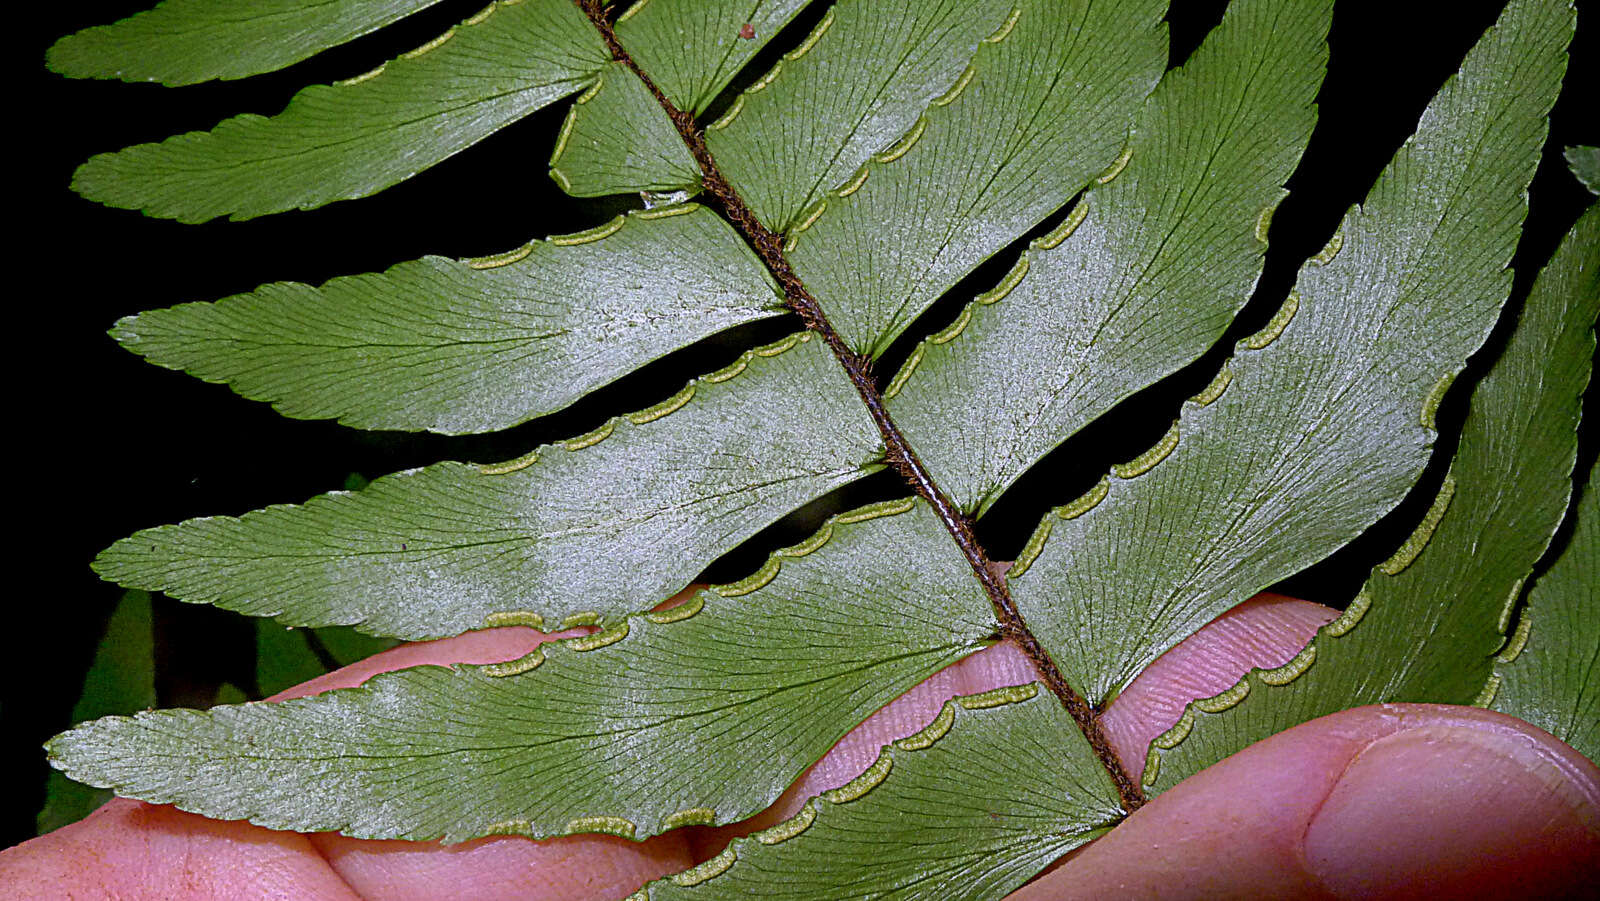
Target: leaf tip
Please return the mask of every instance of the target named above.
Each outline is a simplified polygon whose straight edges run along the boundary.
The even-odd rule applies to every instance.
[[[1600,146],[1584,145],[1575,145],[1564,148],[1563,156],[1568,165],[1569,171],[1593,194],[1600,195]]]

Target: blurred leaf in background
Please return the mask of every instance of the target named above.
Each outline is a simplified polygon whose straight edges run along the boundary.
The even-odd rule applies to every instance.
[[[108,622],[84,682],[82,693],[71,714],[74,724],[104,716],[132,714],[156,705],[154,644],[151,597],[146,591],[132,590],[124,593]],[[38,832],[42,834],[79,820],[112,797],[110,790],[92,788],[69,779],[57,771],[48,776],[45,802],[36,819]]]

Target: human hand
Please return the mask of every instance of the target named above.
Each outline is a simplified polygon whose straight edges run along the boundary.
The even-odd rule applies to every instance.
[[[1357,709],[1316,720],[1259,743],[1158,797],[1104,838],[1072,855],[1013,896],[1014,901],[1117,897],[1577,897],[1600,871],[1600,769],[1564,744],[1519,720],[1478,709],[1429,705],[1389,705]],[[716,829],[684,829],[640,843],[607,836],[575,836],[536,842],[514,837],[483,839],[452,846],[277,832],[120,799],[75,824],[0,854],[0,894],[6,897],[374,899],[615,898],[714,854],[725,840],[788,817],[811,795],[844,783],[865,769],[885,743],[923,728],[949,697],[1032,680],[1033,672],[1019,650],[1001,644],[948,668],[877,713],[840,743],[768,810],[746,822]],[[1149,740],[1175,722],[1187,701],[1225,689],[1252,666],[1277,666],[1292,657],[1333,612],[1319,605],[1268,595],[1240,606],[1167,654],[1122,693],[1101,722],[1130,771],[1141,771]],[[379,672],[416,665],[513,660],[552,636],[513,627],[398,648],[290,690],[283,698],[357,684]]]

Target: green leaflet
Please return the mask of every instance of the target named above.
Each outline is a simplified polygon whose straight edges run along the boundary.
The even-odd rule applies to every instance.
[[[1572,172],[1592,193],[1600,195],[1600,147],[1592,146],[1572,146],[1565,149],[1564,156]]]
[[[1349,212],[1331,246],[1304,268],[1285,306],[1261,333],[1244,340],[1217,386],[1188,404],[1168,435],[1147,453],[1116,468],[1088,499],[1048,514],[1020,563],[1033,561],[1013,583],[1014,597],[1027,622],[1074,686],[1097,706],[1111,698],[1148,663],[1216,615],[1344,545],[1399,502],[1421,472],[1434,439],[1433,411],[1449,382],[1492,328],[1510,286],[1509,262],[1525,211],[1525,198],[1563,71],[1574,15],[1564,5],[1513,3],[1429,106],[1417,131],[1386,168],[1363,206]]]
[[[1473,703],[1483,691],[1524,581],[1546,550],[1567,509],[1578,443],[1576,431],[1595,347],[1594,322],[1600,310],[1600,208],[1590,208],[1538,279],[1509,345],[1473,393],[1470,410],[1443,490],[1417,531],[1390,560],[1376,568],[1347,612],[1322,630],[1305,652],[1279,671],[1255,672],[1217,699],[1195,702],[1175,729],[1153,743],[1145,781],[1163,789],[1255,741],[1305,721],[1351,707],[1385,702]],[[1544,696],[1570,706],[1580,682],[1557,667],[1534,666],[1527,671],[1555,681]],[[1545,653],[1585,657],[1582,640],[1546,641]],[[1593,606],[1592,588],[1586,600],[1574,595],[1571,603]]]
[[[281,413],[295,418],[334,418],[356,427],[462,433],[498,430],[564,408],[588,393],[663,355],[729,327],[777,314],[784,309],[777,285],[737,234],[716,214],[695,204],[634,213],[591,231],[536,241],[498,257],[459,261],[435,257],[399,264],[386,272],[334,279],[320,288],[283,282],[214,303],[193,303],[125,318],[111,332],[120,343],[160,365],[228,384],[245,397],[272,402]]]
[[[823,17],[810,36],[740,95],[728,112],[706,130],[706,142],[721,171],[765,226],[783,234],[830,188],[853,185],[872,155],[893,145],[936,99],[959,84],[981,40],[997,31],[1013,10],[1010,0],[841,0]]]
[[[437,0],[258,0],[246,5],[232,0],[164,0],[153,8],[110,25],[91,27],[59,40],[46,54],[49,68],[68,77],[160,82],[174,87],[216,79],[234,79],[277,70],[434,5]]]
[[[1162,0],[1087,3],[1082,0],[1020,0],[1014,15],[986,38],[971,63],[973,75],[936,100],[896,143],[874,156],[862,185],[852,182],[821,200],[788,232],[789,260],[847,343],[856,350],[877,357],[923,310],[977,265],[1053,213],[1108,166],[1116,167],[1131,119],[1160,76],[1166,48]]]
[[[950,700],[938,720],[922,733],[885,748],[875,765],[858,780],[809,802],[797,817],[733,843],[723,854],[690,870],[647,885],[628,901],[666,901],[679,898],[902,899],[986,899],[1004,896],[1066,852],[1099,836],[1122,818],[1114,788],[1076,726],[1053,697],[1036,683]]]
[[[1067,437],[1129,395],[1190,362],[1218,339],[1249,296],[1262,268],[1267,223],[1310,136],[1316,117],[1312,103],[1325,69],[1331,0],[1297,0],[1293,3],[1239,0],[1187,65],[1165,76],[1135,123],[1127,165],[1114,179],[1087,192],[1059,229],[1036,241],[998,287],[975,300],[951,327],[924,340],[892,383],[890,411],[948,494],[966,511],[982,514],[1021,473]]]
[[[365,633],[412,639],[440,637],[482,627],[491,614],[526,610],[553,626],[565,621],[617,623],[627,613],[644,610],[681,589],[710,561],[799,505],[881,467],[881,440],[857,395],[823,343],[808,333],[748,352],[727,369],[702,377],[659,406],[612,420],[594,432],[493,467],[445,463],[378,479],[360,491],[325,494],[301,506],[274,506],[238,517],[210,517],[139,532],[105,550],[95,561],[95,570],[108,579],[299,626],[354,625]]]
[[[143,591],[130,591],[125,593],[110,617],[85,679],[80,697],[71,714],[73,724],[105,716],[131,714],[156,705],[151,596]],[[36,817],[37,832],[42,834],[79,820],[111,798],[111,792],[75,782],[59,772],[51,772],[46,785],[45,804]]]
[[[775,555],[761,572],[739,583],[703,592],[683,606],[630,618],[611,631],[542,647],[521,661],[485,667],[419,668],[378,677],[366,686],[309,699],[198,712],[166,711],[100,721],[56,739],[52,759],[77,778],[213,816],[302,831],[337,829],[353,836],[459,840],[501,832],[536,836],[599,831],[640,838],[690,823],[727,823],[763,809],[851,727],[937,670],[987,644],[996,627],[986,595],[926,504],[907,499],[838,515],[810,540]]]
[[[1591,466],[1575,511],[1576,528],[1567,547],[1534,586],[1513,643],[1496,659],[1490,707],[1519,717],[1553,734],[1593,760],[1600,756],[1600,650],[1600,609],[1596,586],[1600,584],[1600,482],[1596,478],[1596,467]]]
[[[550,174],[567,194],[586,197],[640,191],[666,192],[698,190],[701,171],[668,115],[642,81],[622,62],[611,62],[602,71],[600,80],[580,97],[570,109],[550,161]]]
[[[282,114],[268,118],[248,114],[227,120],[209,132],[194,132],[93,157],[76,172],[73,188],[91,200],[187,222],[201,222],[223,215],[240,219],[369,195],[406,179],[545,105],[592,84],[608,55],[596,30],[571,0],[528,0],[512,5],[501,1],[444,35],[378,69],[336,85],[309,87],[295,96]]]
[[[617,19],[616,32],[619,42],[677,108],[695,114],[702,114],[738,71],[799,12],[809,4],[810,0],[638,0]],[[750,25],[749,38],[742,37],[743,25]]]

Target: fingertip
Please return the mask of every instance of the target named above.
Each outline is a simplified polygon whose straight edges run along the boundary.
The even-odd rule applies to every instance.
[[[0,896],[8,898],[118,898],[135,899],[220,898],[239,899],[294,898],[312,901],[360,901],[301,834],[268,830],[242,821],[212,820],[169,807],[116,798],[78,822],[0,852]]]
[[[1356,755],[1310,821],[1305,840],[1306,865],[1335,898],[1473,897],[1478,898],[1577,898],[1600,871],[1600,784],[1570,749],[1517,720],[1486,718],[1423,724],[1376,740]]]
[[[1070,862],[1017,893],[1015,899],[1277,897],[1316,898],[1557,898],[1586,896],[1600,860],[1600,770],[1574,750],[1530,724],[1491,711],[1439,705],[1387,705],[1354,709],[1315,720],[1265,740],[1200,773],[1154,799]]]

